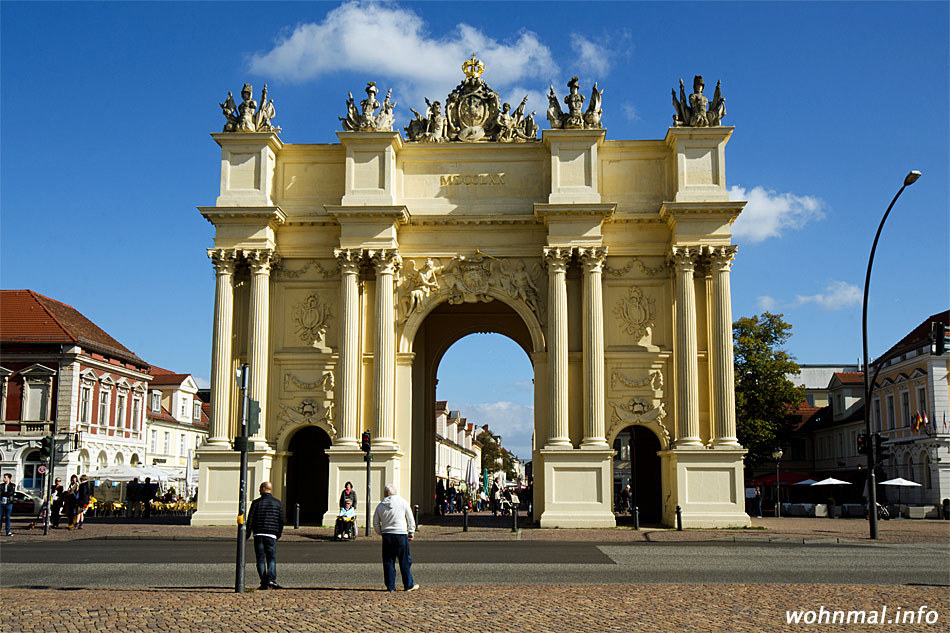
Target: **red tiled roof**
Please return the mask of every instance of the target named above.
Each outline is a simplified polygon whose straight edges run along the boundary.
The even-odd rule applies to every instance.
[[[147,368],[147,363],[117,341],[74,308],[30,290],[0,290],[0,341],[10,343],[76,343],[88,350],[92,350]]]
[[[838,379],[843,384],[863,384],[863,372],[834,372],[834,377]]]
[[[878,358],[885,358],[890,354],[899,350],[911,349],[919,347],[929,340],[931,333],[931,322],[939,322],[946,326],[950,324],[950,309],[930,316],[921,323],[883,354]]]
[[[152,365],[150,370],[150,374],[154,376],[163,375],[173,375],[176,373],[169,370]]]
[[[436,401],[435,406],[435,411],[438,412],[447,411],[447,401]]]
[[[174,385],[180,385],[191,375],[189,374],[160,373],[157,375],[152,372],[153,378],[150,384],[151,386]]]

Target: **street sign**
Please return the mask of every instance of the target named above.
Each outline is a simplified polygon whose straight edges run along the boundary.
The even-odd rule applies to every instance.
[[[43,465],[41,465],[37,468],[37,472],[42,475],[45,475],[48,471],[47,467]]]

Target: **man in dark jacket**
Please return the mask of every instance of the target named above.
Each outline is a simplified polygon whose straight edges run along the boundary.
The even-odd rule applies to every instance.
[[[284,514],[281,502],[272,496],[272,484],[264,481],[260,486],[261,496],[252,502],[247,519],[247,538],[253,533],[257,568],[261,583],[259,589],[282,589],[276,582],[276,542],[281,536],[284,524]]]

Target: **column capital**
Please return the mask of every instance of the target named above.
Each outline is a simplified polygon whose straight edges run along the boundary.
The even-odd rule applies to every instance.
[[[358,273],[363,254],[362,249],[334,249],[334,255],[338,262],[341,273]]]
[[[402,261],[401,257],[396,249],[382,249],[378,250],[371,250],[367,252],[376,270],[377,274],[393,274],[401,268]]]
[[[584,273],[597,273],[602,271],[608,251],[607,247],[578,247],[577,254],[583,268]]]
[[[550,272],[559,273],[565,273],[571,258],[573,249],[569,247],[543,247],[543,259]]]
[[[733,260],[737,252],[737,246],[733,245],[728,246],[704,247],[705,254],[713,268],[720,271],[727,272],[730,270]]]
[[[276,261],[276,255],[274,251],[270,249],[253,249],[251,250],[243,250],[242,254],[250,267],[253,274],[269,275],[272,266]]]
[[[678,272],[690,272],[695,270],[697,261],[702,255],[702,248],[698,246],[673,246],[670,253],[669,258]]]
[[[212,260],[212,264],[218,274],[233,274],[236,265],[237,253],[236,249],[207,249],[207,256]]]

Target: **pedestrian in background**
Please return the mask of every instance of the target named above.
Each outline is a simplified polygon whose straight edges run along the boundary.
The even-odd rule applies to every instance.
[[[350,498],[351,506],[354,510],[357,508],[357,495],[353,489],[353,485],[350,481],[346,481],[344,489],[341,494],[339,504],[342,509],[345,505],[345,500]]]
[[[65,490],[62,484],[62,479],[57,477],[52,488],[52,503],[50,519],[51,527],[55,529],[59,527],[60,519],[65,499]]]
[[[13,503],[16,486],[12,481],[12,475],[8,473],[3,474],[3,482],[0,486],[0,524],[5,523],[5,532],[6,536],[12,536],[11,525],[11,519],[13,508]]]
[[[68,529],[74,529],[77,510],[79,487],[79,480],[76,474],[70,476],[70,484],[63,494],[65,495],[64,504],[66,510],[66,514],[69,520]]]
[[[416,527],[412,511],[408,502],[398,495],[395,484],[387,484],[384,489],[384,499],[377,505],[373,518],[373,530],[382,537],[382,554],[384,574],[384,580],[387,590],[391,592],[395,590],[395,561],[398,560],[405,591],[413,591],[421,587],[414,583],[411,571],[410,541],[413,540]]]
[[[86,511],[91,500],[91,486],[85,473],[79,478],[79,482],[76,494],[76,514],[74,522],[73,529],[83,529],[84,517]]]
[[[761,490],[761,488],[757,486],[755,489],[754,498],[754,505],[758,518],[763,518],[762,504],[763,500]]]
[[[142,486],[136,476],[126,486],[126,518],[130,518],[133,517],[138,503]]]
[[[253,534],[257,569],[260,579],[260,590],[283,589],[276,582],[276,548],[277,540],[281,537],[284,524],[284,514],[281,501],[272,496],[272,482],[263,482],[259,488],[261,496],[253,501],[248,513],[247,528],[247,539]]]

